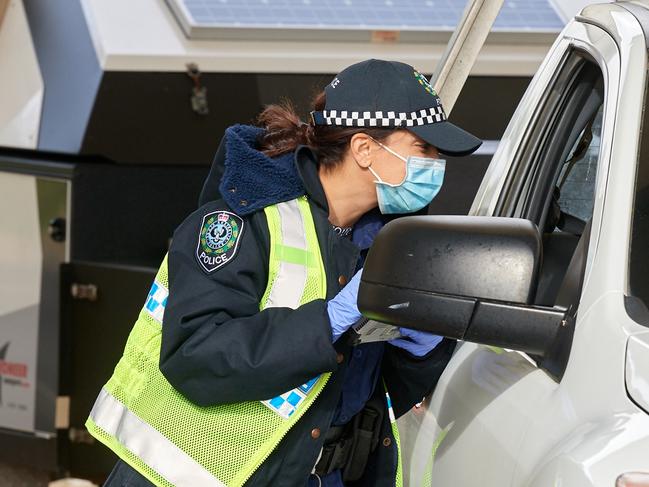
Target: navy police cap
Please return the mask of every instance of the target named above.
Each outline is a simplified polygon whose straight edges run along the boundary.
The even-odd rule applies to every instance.
[[[426,78],[411,66],[400,62],[371,59],[350,66],[339,73],[325,89],[326,103],[324,110],[311,112],[312,122],[316,125],[338,126],[342,127],[397,128],[406,129],[437,148],[441,153],[454,156],[469,155],[481,145],[481,140],[453,124],[447,120],[439,97]]]

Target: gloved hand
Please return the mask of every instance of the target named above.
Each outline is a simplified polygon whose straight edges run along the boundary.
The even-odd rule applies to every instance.
[[[391,340],[388,342],[392,345],[403,349],[418,357],[422,357],[431,351],[442,341],[443,337],[426,332],[400,327],[400,330],[402,337]]]
[[[357,305],[357,299],[362,269],[360,269],[343,289],[331,300],[327,304],[327,310],[329,317],[332,330],[332,341],[335,342],[348,328],[359,320],[362,316],[359,311]]]

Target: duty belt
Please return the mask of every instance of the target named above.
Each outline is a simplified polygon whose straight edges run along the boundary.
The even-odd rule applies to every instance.
[[[320,459],[316,465],[314,472],[322,477],[336,470],[342,470],[343,482],[355,481],[361,478],[365,470],[370,455],[375,449],[378,444],[385,408],[381,395],[369,399],[362,411],[355,415],[353,419],[345,426],[335,426],[330,428],[325,437],[325,441]]]

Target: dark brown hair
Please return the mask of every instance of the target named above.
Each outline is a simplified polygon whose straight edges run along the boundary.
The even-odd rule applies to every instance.
[[[384,140],[393,132],[394,128],[373,128],[314,125],[303,122],[297,114],[293,105],[288,101],[284,101],[279,104],[268,105],[261,113],[257,120],[258,125],[266,130],[260,141],[259,149],[269,157],[273,157],[293,151],[300,145],[309,145],[317,155],[319,164],[331,168],[341,162],[348,148],[352,136],[358,133],[365,133],[377,140]],[[313,110],[320,111],[324,110],[326,100],[324,90],[312,100]]]

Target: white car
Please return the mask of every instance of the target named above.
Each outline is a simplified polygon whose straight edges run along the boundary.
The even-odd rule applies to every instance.
[[[593,5],[585,8],[560,34],[526,92],[507,129],[476,196],[470,216],[402,218],[384,227],[366,261],[358,304],[367,317],[394,324],[407,325],[461,340],[433,394],[399,421],[406,486],[505,487],[649,486],[649,75],[649,0]]]

